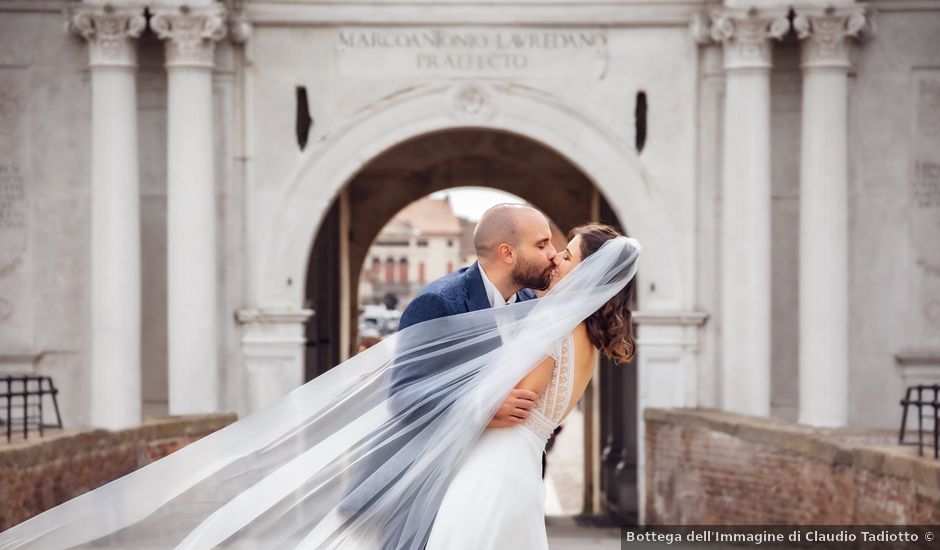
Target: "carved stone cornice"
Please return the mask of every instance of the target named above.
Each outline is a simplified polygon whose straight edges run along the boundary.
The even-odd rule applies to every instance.
[[[135,68],[137,63],[137,46],[136,39],[147,26],[143,8],[116,8],[109,5],[102,6],[82,5],[69,12],[67,22],[69,29],[85,38],[89,44],[89,64],[93,67],[118,67]]]
[[[787,10],[760,10],[753,8],[747,10],[725,9],[712,13],[711,38],[724,44],[725,70],[750,69],[770,69],[772,65],[772,48],[771,39],[780,39],[790,30],[790,24]]]
[[[166,41],[166,64],[167,68],[180,67],[190,67],[213,68],[214,62],[215,42],[225,37],[226,29],[225,7],[217,4],[204,7],[156,7],[151,9],[150,27],[158,37]]]
[[[793,23],[798,36],[803,42],[801,48],[801,66],[805,69],[821,68],[830,69],[846,69],[850,68],[848,38],[859,36],[867,24],[864,6],[847,6],[836,8],[832,7],[822,8],[797,8]]]

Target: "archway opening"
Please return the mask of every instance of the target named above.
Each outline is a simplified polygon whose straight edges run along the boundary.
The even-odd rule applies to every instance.
[[[394,146],[365,164],[334,199],[315,239],[307,268],[306,303],[316,313],[307,325],[306,379],[313,379],[355,352],[359,328],[361,279],[399,284],[397,291],[368,296],[370,304],[400,311],[401,300],[451,267],[458,268],[473,259],[459,252],[458,236],[454,234],[452,265],[433,270],[419,259],[403,252],[406,247],[418,247],[418,238],[406,222],[383,233],[387,245],[377,254],[374,245],[377,238],[401,211],[427,197],[440,197],[444,190],[466,187],[485,187],[514,195],[540,209],[558,226],[560,236],[583,221],[598,220],[625,229],[596,185],[582,172],[559,153],[533,140],[506,132],[478,129],[457,129],[426,134]],[[635,368],[602,363],[585,397],[577,427],[569,425],[568,439],[578,439],[583,450],[572,455],[582,457],[582,474],[558,480],[564,501],[553,512],[566,515],[601,514],[622,523],[635,521],[637,506],[636,461],[637,390]],[[552,471],[552,457],[562,455],[553,449],[547,470]],[[571,498],[571,487],[581,494]]]

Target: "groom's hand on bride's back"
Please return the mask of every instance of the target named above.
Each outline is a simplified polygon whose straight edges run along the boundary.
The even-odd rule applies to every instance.
[[[535,404],[538,394],[528,389],[514,388],[495,414],[493,420],[490,424],[490,427],[506,427],[521,424],[527,420]]]

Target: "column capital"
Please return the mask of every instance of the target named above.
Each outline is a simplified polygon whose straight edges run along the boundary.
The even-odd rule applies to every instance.
[[[788,10],[782,9],[775,10],[742,9],[726,8],[712,13],[711,36],[713,40],[723,43],[725,55],[725,70],[746,69],[770,69],[772,65],[772,50],[771,39],[780,39],[790,30]]]
[[[228,20],[228,34],[233,42],[240,44],[247,42],[251,37],[253,28],[251,23],[248,20],[243,11],[235,11],[230,13]]]
[[[217,4],[204,7],[156,7],[151,9],[150,27],[159,38],[166,41],[166,64],[167,68],[178,67],[191,67],[212,68],[214,64],[214,55],[215,43],[226,36],[225,6]]]
[[[850,68],[848,38],[859,36],[868,24],[868,20],[864,6],[852,6],[816,8],[796,8],[793,26],[798,36],[803,42],[801,48],[801,66],[805,69],[846,69]]]
[[[147,26],[143,7],[113,7],[109,5],[81,5],[69,11],[67,15],[67,25],[69,29],[85,38],[89,42],[90,67],[120,67],[135,68],[137,63],[136,39]]]

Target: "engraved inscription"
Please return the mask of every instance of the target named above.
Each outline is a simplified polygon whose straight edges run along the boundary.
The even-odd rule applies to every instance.
[[[399,73],[431,75],[514,75],[527,76],[556,74],[560,71],[574,71],[587,76],[592,72],[599,74],[606,64],[607,48],[607,36],[605,30],[589,29],[572,31],[551,29],[506,30],[490,29],[390,29],[346,29],[337,31],[336,48],[341,69],[348,73],[381,75]]]
[[[913,205],[917,208],[923,209],[940,208],[940,162],[933,162],[925,160],[915,162],[915,174],[912,189],[912,193]]]
[[[19,166],[15,164],[5,163],[0,163],[0,278],[13,271],[19,263],[26,248],[27,208],[25,179]]]

